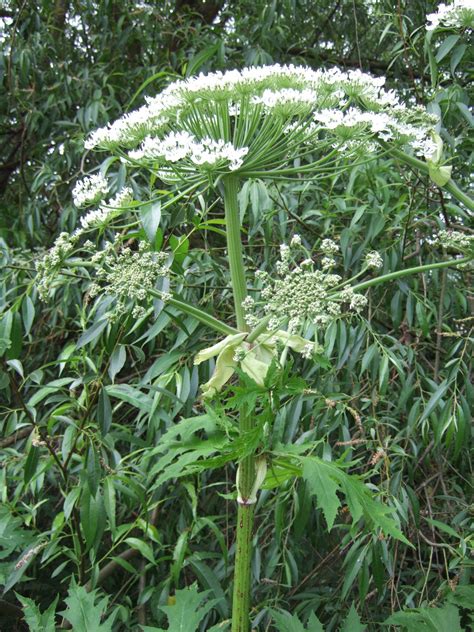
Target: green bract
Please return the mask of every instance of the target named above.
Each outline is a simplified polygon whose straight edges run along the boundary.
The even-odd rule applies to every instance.
[[[214,345],[199,352],[195,358],[194,364],[199,364],[217,355],[215,370],[210,380],[202,386],[203,397],[207,398],[213,396],[222,389],[234,373],[237,366],[258,384],[263,387],[265,378],[272,362],[277,356],[278,348],[287,347],[305,355],[319,351],[319,347],[312,342],[301,337],[284,331],[276,331],[270,335],[260,335],[254,343],[245,342],[246,333],[240,333],[228,336]]]

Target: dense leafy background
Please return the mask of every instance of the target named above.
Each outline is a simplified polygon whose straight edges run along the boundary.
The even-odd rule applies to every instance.
[[[49,304],[40,304],[34,284],[34,261],[61,230],[73,230],[78,217],[70,198],[71,183],[98,164],[100,158],[83,152],[86,133],[136,106],[175,77],[206,70],[275,62],[306,63],[314,67],[340,65],[386,75],[389,85],[441,114],[443,136],[456,181],[466,187],[471,169],[469,88],[472,59],[468,33],[441,32],[426,38],[425,15],[437,6],[431,2],[273,0],[140,2],[43,0],[39,2],[3,2],[1,7],[0,184],[1,195],[0,356],[1,448],[0,579],[5,588],[0,610],[1,629],[52,630],[61,625],[78,630],[129,630],[141,624],[176,629],[179,610],[194,612],[196,629],[206,630],[228,618],[233,557],[233,466],[155,486],[149,452],[179,419],[202,413],[197,387],[207,376],[192,365],[193,355],[214,335],[196,322],[169,311],[138,323],[130,317],[106,328],[94,324],[78,278],[59,289]],[[472,308],[472,279],[467,271],[450,269],[406,278],[372,291],[365,319],[337,323],[326,332],[326,368],[299,359],[294,366],[315,392],[282,397],[271,440],[293,444],[304,435],[320,442],[318,456],[357,461],[356,473],[370,474],[369,483],[395,511],[411,547],[349,528],[344,505],[330,534],[305,482],[294,480],[260,494],[253,566],[254,627],[259,630],[301,630],[313,611],[328,630],[384,630],[383,620],[409,629],[468,630],[473,516],[470,493]],[[247,227],[246,256],[250,272],[257,266],[272,268],[280,243],[297,231],[314,248],[324,236],[340,239],[346,273],[355,270],[368,247],[383,253],[386,272],[438,260],[446,254],[426,241],[440,228],[470,229],[466,211],[425,178],[387,159],[355,168],[343,177],[274,187],[255,181],[241,201]],[[183,241],[179,263],[187,278],[186,300],[209,307],[224,320],[232,310],[221,233],[206,226]],[[209,208],[210,218],[222,218],[222,205],[212,196],[175,205],[161,218],[164,243],[188,234],[196,212]],[[112,162],[107,171],[121,183],[124,169]],[[393,614],[405,608],[421,608],[408,614]],[[319,629],[311,618],[307,630]]]

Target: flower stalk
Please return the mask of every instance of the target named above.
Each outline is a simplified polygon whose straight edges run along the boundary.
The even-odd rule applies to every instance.
[[[353,286],[353,291],[359,291],[409,275],[418,273],[427,272],[432,270],[441,269],[452,266],[458,266],[467,263],[472,260],[472,257],[468,256],[457,259],[452,259],[445,261],[434,263],[417,266],[400,270],[377,277]]]
[[[223,179],[225,216],[228,254],[232,288],[233,292],[237,327],[240,331],[248,331],[244,316],[244,311],[242,304],[247,295],[245,276],[245,271],[242,250],[239,207],[238,202],[239,180],[237,176],[230,175]]]
[[[450,178],[442,187],[447,191],[455,198],[466,206],[470,211],[474,211],[474,200],[467,194]],[[427,175],[429,175],[429,167],[427,163],[397,148],[393,148],[389,151],[396,157],[407,164]]]
[[[232,632],[248,632],[249,628],[251,577],[252,536],[254,520],[254,503],[251,497],[255,479],[255,454],[247,455],[240,463],[237,482],[238,504],[236,539],[236,548],[232,613]],[[242,304],[247,295],[242,248],[239,207],[238,202],[239,181],[237,176],[230,175],[223,179],[227,243],[231,282],[234,299],[237,328],[241,331],[248,331]],[[244,435],[253,429],[253,417],[246,411],[242,411],[239,422],[240,435]]]
[[[232,632],[248,632],[249,628],[250,599],[251,585],[251,568],[252,536],[254,520],[254,514],[255,504],[249,504],[238,503],[236,554],[234,572],[234,586],[232,610]]]
[[[215,331],[227,335],[232,335],[238,333],[236,329],[230,326],[202,310],[190,304],[173,297],[166,297],[166,304],[177,308],[183,313],[193,317]],[[163,293],[155,290],[150,290],[149,293],[153,297],[164,300]]]

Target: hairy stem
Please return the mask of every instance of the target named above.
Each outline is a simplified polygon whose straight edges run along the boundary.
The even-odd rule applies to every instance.
[[[255,477],[255,455],[251,454],[240,461],[237,484],[238,500],[238,508],[236,538],[236,552],[234,576],[233,606],[232,613],[232,632],[248,632],[249,627],[251,580],[252,537],[254,518],[254,501],[247,502],[251,495]],[[244,411],[240,418],[240,433],[245,434],[253,428],[253,416]]]
[[[254,504],[247,505],[238,503],[237,530],[237,540],[236,557],[234,575],[234,584],[232,618],[232,632],[248,632],[249,628],[250,599],[251,587],[251,566],[252,536],[254,516]]]
[[[254,505],[245,502],[250,497],[255,477],[255,455],[251,454],[243,459],[239,465],[238,486],[238,508],[236,538],[236,551],[234,577],[234,587],[232,609],[232,632],[249,632],[251,577],[252,536],[254,516]],[[224,201],[226,224],[227,243],[231,280],[234,299],[237,328],[242,331],[249,331],[245,321],[242,303],[247,295],[242,249],[238,198],[239,182],[237,176],[228,176],[223,180],[224,190]],[[246,411],[242,411],[240,417],[240,432],[242,436],[253,428],[253,417]]]

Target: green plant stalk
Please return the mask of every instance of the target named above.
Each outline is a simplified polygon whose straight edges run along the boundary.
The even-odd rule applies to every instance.
[[[176,298],[173,297],[166,300],[166,304],[178,308],[183,313],[191,316],[218,332],[227,335],[232,335],[238,333],[238,330],[217,319],[204,311]],[[162,299],[162,293],[151,289],[150,294],[158,299]]]
[[[456,199],[464,204],[469,210],[474,211],[474,200],[457,186],[451,178],[442,188],[443,188],[453,195]],[[392,154],[404,162],[428,175],[429,175],[429,165],[416,157],[408,155],[404,151],[397,149],[391,149]],[[383,146],[387,146],[384,143]]]
[[[352,287],[353,291],[359,291],[364,289],[409,275],[432,270],[445,268],[451,266],[457,266],[468,262],[472,260],[472,257],[468,256],[458,259],[449,260],[432,264],[427,264],[413,267],[397,271],[368,280]]]
[[[236,542],[236,552],[234,572],[234,584],[232,610],[232,632],[248,632],[250,623],[249,616],[250,611],[251,577],[252,536],[254,520],[254,504],[245,504],[238,503],[238,508]]]
[[[250,619],[251,567],[252,543],[252,537],[254,518],[254,504],[249,504],[245,502],[251,495],[255,476],[255,455],[251,454],[243,459],[239,464],[239,471],[237,484],[238,500],[238,508],[236,538],[236,548],[232,610],[232,632],[248,632]],[[249,331],[245,321],[242,303],[247,295],[244,264],[243,260],[238,199],[239,181],[236,176],[231,175],[223,179],[227,243],[232,288],[234,299],[237,327],[240,331]],[[243,435],[253,429],[253,417],[246,411],[242,411],[240,418],[240,434]]]
[[[246,339],[247,342],[251,343],[256,341],[259,336],[267,331],[268,324],[272,316],[268,315],[261,319],[254,329],[250,332]]]
[[[224,194],[224,200],[228,254],[232,288],[233,292],[237,327],[240,331],[248,331],[244,316],[244,310],[241,304],[247,295],[242,248],[240,225],[240,217],[238,199],[239,181],[236,176],[231,175],[223,178]]]

